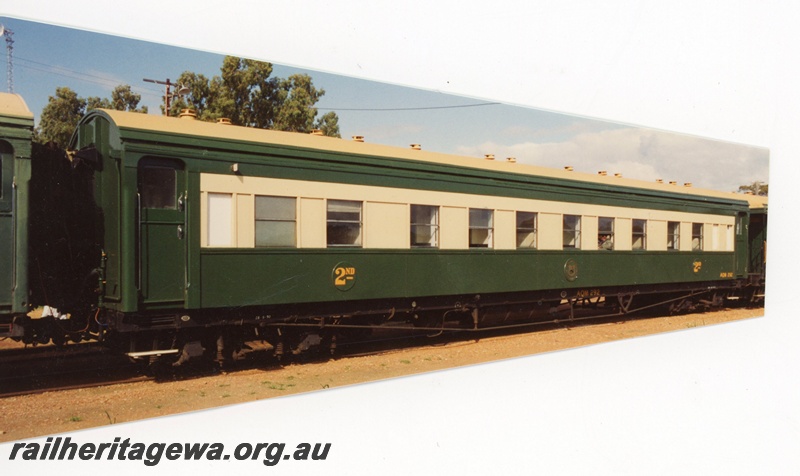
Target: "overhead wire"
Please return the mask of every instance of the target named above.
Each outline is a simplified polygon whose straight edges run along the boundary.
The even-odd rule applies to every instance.
[[[116,86],[120,84],[119,81],[109,78],[84,72],[77,71],[61,66],[55,66],[33,60],[19,57],[15,57],[18,66],[28,69],[62,76],[104,86]],[[434,110],[479,107],[502,104],[498,102],[482,102],[468,104],[456,105],[434,106],[379,108],[335,108],[331,107],[323,108],[317,107],[317,111],[368,112],[389,112]],[[156,97],[162,97],[164,92],[152,88],[136,85],[135,89],[142,91],[146,94],[151,94]],[[45,68],[33,66],[38,65]],[[18,63],[22,60],[22,64]]]

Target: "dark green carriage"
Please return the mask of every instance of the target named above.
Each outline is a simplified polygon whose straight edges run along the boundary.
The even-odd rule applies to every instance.
[[[517,165],[500,164],[342,140],[111,111],[93,111],[82,120],[71,145],[79,158],[94,168],[95,197],[101,213],[100,240],[104,253],[102,303],[127,330],[151,326],[180,327],[200,315],[224,321],[232,315],[253,321],[302,316],[349,315],[369,312],[369,305],[387,309],[415,309],[427,302],[440,306],[475,305],[489,306],[511,300],[538,299],[542,296],[589,297],[609,291],[629,293],[731,287],[748,273],[747,238],[748,203],[730,194],[699,191],[624,180],[591,179],[558,171],[518,172]],[[311,247],[204,246],[201,181],[204,174],[244,181],[251,177],[268,178],[290,183],[344,184],[348,186],[528,200],[729,217],[736,249],[717,251],[558,249],[438,249],[315,246]],[[350,272],[345,286],[336,280]]]
[[[31,174],[31,142],[33,127],[33,116],[20,96],[0,92],[0,336],[7,332],[13,316],[29,312],[28,261],[29,189]]]

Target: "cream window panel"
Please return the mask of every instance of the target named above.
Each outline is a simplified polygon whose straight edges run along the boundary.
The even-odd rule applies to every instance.
[[[234,226],[233,195],[225,193],[207,193],[207,238],[206,242],[208,247],[232,247],[234,242],[233,234]]]
[[[403,249],[410,247],[410,223],[408,217],[408,204],[368,202],[365,205],[365,214],[363,219],[364,235],[364,248]]]
[[[324,199],[310,198],[300,198],[299,211],[299,226],[298,247],[303,248],[326,248],[326,211]]]
[[[495,249],[516,249],[516,212],[509,210],[495,210],[494,235],[494,241]]]
[[[614,250],[632,250],[632,219],[628,218],[615,218],[615,237]]]
[[[596,216],[584,215],[581,220],[581,249],[586,250],[594,250],[598,249],[598,240],[599,218]]]
[[[721,251],[720,245],[721,247],[720,227],[717,223],[710,226],[712,227],[711,234],[711,251]]]
[[[254,199],[253,195],[245,194],[238,194],[236,200],[236,213],[237,221],[235,226],[236,234],[235,240],[239,248],[253,248],[255,245],[255,216]]]
[[[659,220],[649,220],[647,226],[647,240],[648,250],[659,251],[663,251],[667,250],[667,222]]]
[[[563,223],[561,214],[547,213],[539,213],[538,218],[538,231],[539,245],[538,249],[543,250],[562,250]]]
[[[441,214],[440,231],[441,240],[440,245],[440,249],[467,249],[469,244],[468,238],[469,236],[469,214],[467,208],[457,207],[443,207],[439,210]]]
[[[681,222],[680,227],[680,251],[692,251],[692,240],[693,222]]]

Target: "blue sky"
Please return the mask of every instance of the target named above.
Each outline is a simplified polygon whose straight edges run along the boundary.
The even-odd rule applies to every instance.
[[[316,86],[327,91],[317,105],[321,113],[332,109],[339,115],[342,136],[363,135],[370,142],[406,147],[412,143],[421,143],[424,149],[480,157],[491,152],[500,158],[516,157],[519,162],[559,168],[569,165],[582,172],[594,173],[600,170],[649,181],[657,179],[691,182],[697,187],[734,191],[739,185],[757,180],[767,182],[768,153],[766,149],[740,145],[482,100],[305,70],[275,64],[274,76],[285,77],[296,72],[310,73]],[[58,86],[69,86],[82,97],[109,97],[111,89],[120,84],[129,84],[153,114],[158,114],[164,91],[163,87],[145,82],[143,78],[175,81],[183,71],[193,71],[210,77],[218,74],[223,55],[9,18],[0,18],[0,22],[13,32],[13,72],[14,92],[22,94],[36,118]],[[7,68],[5,60],[2,64],[2,78],[6,78]]]

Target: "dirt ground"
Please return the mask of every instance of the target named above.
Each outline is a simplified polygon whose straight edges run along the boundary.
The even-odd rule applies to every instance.
[[[377,355],[340,358],[326,362],[287,365],[283,368],[247,370],[187,380],[166,382],[144,382],[4,398],[0,399],[0,442],[9,441],[173,414],[323,389],[523,356],[646,335],[721,323],[763,315],[763,309],[738,309],[711,313],[695,314],[538,331],[530,333],[458,342],[445,345],[419,347],[388,352]],[[9,342],[0,342],[5,347]]]

